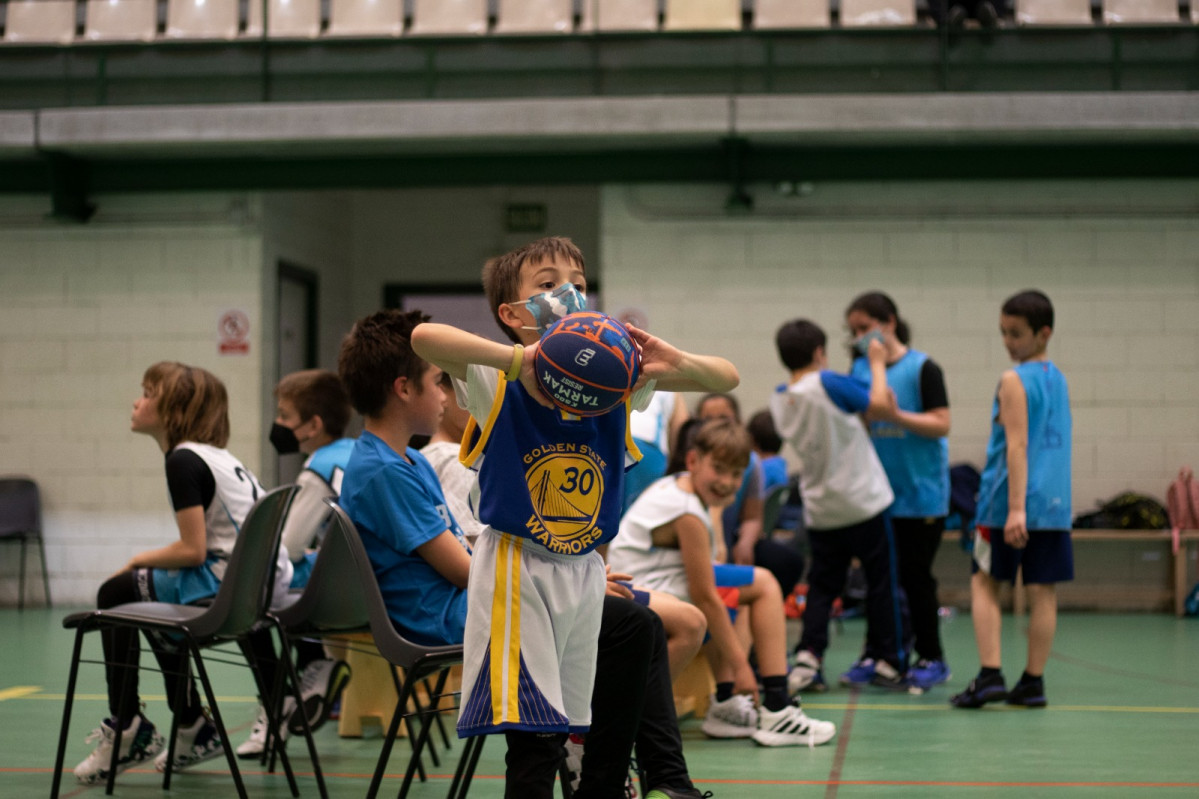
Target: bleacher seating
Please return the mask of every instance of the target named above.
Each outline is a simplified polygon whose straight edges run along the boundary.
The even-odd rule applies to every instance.
[[[237,37],[240,19],[239,5],[238,0],[169,0],[167,8],[167,24],[165,34],[167,38],[186,39],[232,39]]]
[[[759,29],[780,29],[825,28],[830,26],[830,9],[828,0],[756,0],[754,8],[754,28]]]
[[[656,31],[659,25],[657,0],[583,0],[580,31],[598,31],[611,32],[634,31]]]
[[[479,35],[486,34],[488,30],[488,17],[487,0],[414,0],[411,26],[408,32],[412,35]]]
[[[321,32],[321,0],[268,0],[267,14],[268,18],[267,35],[271,38],[305,39],[318,37]],[[261,37],[263,33],[263,11],[262,0],[249,0],[248,6],[249,10],[245,36],[250,37]]]
[[[403,31],[403,13],[402,0],[331,0],[329,22],[327,36],[343,36],[366,37],[399,36]]]
[[[74,39],[76,26],[76,0],[10,0],[7,6],[6,27],[4,41],[8,43],[39,43],[68,44]]]
[[[673,31],[702,30],[739,30],[741,26],[741,5],[739,0],[666,0],[663,24],[663,29]]]
[[[840,0],[840,24],[845,27],[890,26],[912,26],[916,24],[916,13],[915,0]]]
[[[1153,24],[1157,23],[1176,24],[1181,21],[1177,0],[1103,0],[1103,21],[1108,24]],[[1192,0],[1192,10],[1198,4]]]
[[[495,33],[500,34],[568,34],[573,32],[574,22],[573,0],[499,0]]]
[[[90,41],[127,41],[134,40],[151,41],[157,37],[157,0],[87,0],[85,29],[83,39]]]

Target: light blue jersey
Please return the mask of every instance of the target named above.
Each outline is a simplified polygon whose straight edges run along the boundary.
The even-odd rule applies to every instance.
[[[1071,482],[1072,423],[1066,379],[1054,364],[1048,361],[1030,361],[1013,367],[1026,392],[1028,415],[1028,476],[1025,509],[1027,530],[1068,530],[1072,525]],[[999,403],[997,395],[994,402],[992,429],[980,485],[977,524],[1002,530],[1008,513],[1008,478],[1006,433],[999,419]]]

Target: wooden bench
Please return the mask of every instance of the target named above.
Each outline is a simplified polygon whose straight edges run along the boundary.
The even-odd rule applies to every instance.
[[[1185,530],[1180,533],[1180,545],[1177,553],[1172,553],[1172,599],[1175,616],[1182,616],[1185,612],[1184,604],[1190,581],[1190,563],[1194,558],[1191,553],[1192,549],[1199,541],[1199,530]],[[1168,548],[1172,546],[1172,534],[1170,530],[1073,529],[1071,537],[1073,542],[1118,542],[1159,543]],[[1018,575],[1016,589],[1013,593],[1013,613],[1022,614],[1026,606],[1025,597]],[[960,530],[946,530],[945,540],[959,541]]]

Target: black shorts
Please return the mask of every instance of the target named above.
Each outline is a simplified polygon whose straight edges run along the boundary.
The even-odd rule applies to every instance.
[[[989,535],[991,550],[990,574],[994,579],[1014,584],[1018,568],[1022,570],[1023,584],[1050,584],[1074,580],[1074,568],[1070,530],[1030,530],[1028,544],[1022,549],[1017,549],[1005,543],[1002,529],[979,526],[975,536]],[[978,561],[972,561],[972,573],[979,571]]]

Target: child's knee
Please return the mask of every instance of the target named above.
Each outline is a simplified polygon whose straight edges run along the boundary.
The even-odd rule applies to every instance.
[[[782,593],[777,580],[769,570],[761,567],[754,567],[753,581],[753,585],[760,597],[772,599],[777,598],[781,603],[782,599]]]

